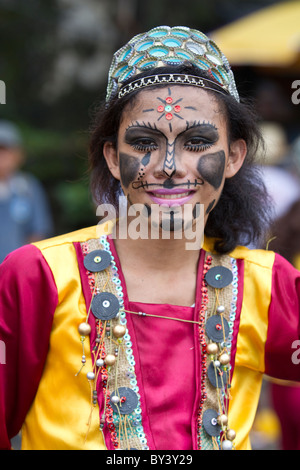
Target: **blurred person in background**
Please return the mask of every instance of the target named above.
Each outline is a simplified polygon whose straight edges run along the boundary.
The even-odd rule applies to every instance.
[[[263,121],[260,126],[265,146],[263,153],[265,155],[260,163],[262,165],[261,170],[267,190],[273,201],[274,218],[275,220],[287,213],[295,201],[300,200],[300,179],[298,175],[289,163],[291,150],[284,127],[279,123],[272,121]]]
[[[53,230],[51,213],[50,212],[46,195],[40,183],[35,177],[20,170],[25,159],[22,138],[18,129],[13,123],[2,119],[0,122],[0,263],[2,263],[7,254],[24,245],[41,239],[51,235]]]
[[[289,143],[284,126],[274,121],[263,121],[260,126],[264,142],[264,148],[258,154],[258,159],[265,184],[273,202],[273,215],[274,221],[269,233],[268,248],[280,254],[299,270],[300,264],[300,174],[295,151],[296,145]],[[289,386],[290,382],[275,381],[271,378],[265,378],[262,389],[260,404],[254,425],[252,440],[255,448],[260,449],[280,446],[284,450],[300,450],[300,429],[298,417],[300,410],[299,406],[300,390],[298,385]],[[265,242],[260,248],[266,249]]]
[[[300,450],[300,426],[299,422],[300,408],[300,386],[296,383],[272,383],[271,390],[271,397],[274,408],[278,416],[281,427],[281,448],[284,450]],[[281,216],[275,221],[271,234],[273,238],[269,246],[272,250],[284,257],[300,271],[300,198],[291,205],[288,211]],[[300,137],[294,141],[285,164],[298,178],[300,174]],[[298,362],[299,358],[296,353],[295,358]]]

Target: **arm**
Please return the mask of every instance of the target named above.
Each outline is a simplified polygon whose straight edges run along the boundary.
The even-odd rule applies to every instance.
[[[54,313],[58,300],[56,285],[49,267],[39,250],[33,246],[26,246],[12,253],[0,266],[0,340],[5,349],[5,363],[0,364],[0,449],[10,449],[10,439],[19,432],[36,393],[47,355],[50,334]]]
[[[279,379],[287,380],[300,381],[300,366],[299,361],[295,361],[295,344],[299,344],[300,332],[300,272],[279,255],[276,255],[273,269],[272,286],[272,294],[269,312],[269,324],[265,352],[265,360],[266,374]]]

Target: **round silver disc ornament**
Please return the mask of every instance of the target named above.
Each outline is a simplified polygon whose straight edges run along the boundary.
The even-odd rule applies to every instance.
[[[228,322],[227,321],[223,316],[219,315],[214,315],[208,319],[205,325],[205,328],[207,336],[214,342],[218,343],[222,342],[226,340],[228,336],[230,331]]]
[[[233,280],[233,275],[230,269],[226,268],[222,266],[215,266],[217,267],[210,268],[208,272],[206,273],[205,278],[205,279],[208,284],[209,285],[214,288],[224,288],[231,284]]]
[[[204,411],[203,416],[203,425],[205,430],[210,436],[215,437],[219,436],[221,431],[221,427],[218,423],[217,419],[218,417],[218,413],[213,409],[208,409]]]
[[[110,403],[112,408],[114,412],[119,413],[123,415],[132,413],[138,405],[138,397],[136,393],[132,389],[128,387],[119,387],[116,391],[112,392],[110,399]],[[113,397],[117,397],[116,396],[120,399],[118,403],[114,403],[114,401],[118,401]]]
[[[104,270],[110,265],[111,261],[111,257],[109,253],[103,250],[95,250],[89,253],[88,253],[84,259],[84,265],[87,270],[91,272],[99,272]]]
[[[95,317],[103,321],[110,320],[116,317],[119,311],[120,307],[119,301],[115,295],[111,293],[107,292],[103,292],[98,294],[93,298],[91,306],[91,310]]]
[[[207,375],[210,382],[213,387],[221,389],[225,387],[227,384],[229,380],[229,376],[228,371],[226,371],[220,368],[215,368],[215,366],[213,362],[211,362],[207,370]]]

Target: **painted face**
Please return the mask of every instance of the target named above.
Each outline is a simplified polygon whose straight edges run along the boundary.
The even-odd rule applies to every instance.
[[[118,148],[119,176],[123,190],[130,204],[143,203],[150,214],[152,204],[163,206],[168,213],[176,213],[176,208],[188,204],[192,206],[193,218],[199,216],[201,206],[206,219],[220,197],[224,183],[229,155],[226,121],[215,98],[202,89],[186,86],[174,86],[151,90],[144,90],[138,96],[135,104],[124,111],[118,135]]]

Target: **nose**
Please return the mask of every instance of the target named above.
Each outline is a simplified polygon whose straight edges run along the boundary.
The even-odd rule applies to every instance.
[[[166,176],[169,178],[176,177],[181,178],[185,176],[186,172],[184,168],[180,162],[180,159],[176,156],[175,145],[175,141],[172,143],[167,142],[166,151],[163,161],[162,166],[161,165],[159,171],[162,176]]]
[[[167,142],[167,145],[166,152],[163,164],[163,171],[167,177],[171,178],[175,174],[176,170],[175,153],[175,141],[172,142],[174,143],[171,143]]]

